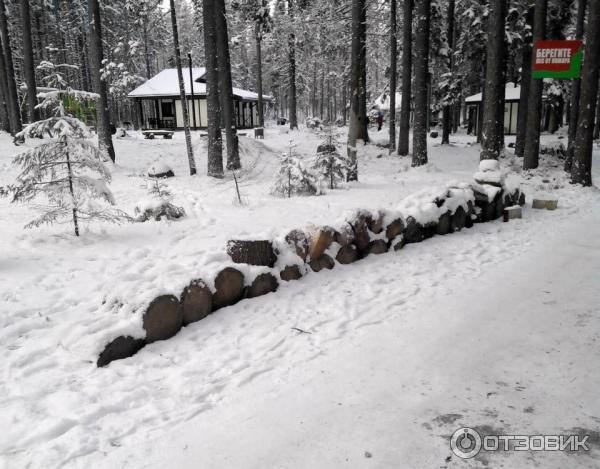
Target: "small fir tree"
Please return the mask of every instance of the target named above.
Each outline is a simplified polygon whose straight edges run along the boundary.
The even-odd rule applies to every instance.
[[[24,228],[29,228],[72,220],[75,235],[79,236],[79,221],[96,219],[113,222],[119,222],[130,219],[124,212],[110,208],[116,202],[107,184],[110,180],[110,173],[102,161],[98,148],[89,141],[89,130],[79,119],[62,115],[42,120],[29,125],[17,135],[19,139],[51,137],[49,141],[18,155],[12,162],[22,170],[14,184],[5,189],[5,194],[12,194],[12,202],[21,202],[30,203],[41,198],[43,203],[34,205],[43,212],[41,216],[29,222]]]
[[[312,169],[317,173],[320,181],[326,181],[330,189],[336,188],[338,184],[346,180],[347,174],[349,167],[349,160],[337,151],[337,134],[335,128],[331,125],[327,125],[322,134],[324,140],[317,150],[317,154],[312,165]]]
[[[159,221],[164,217],[169,220],[174,220],[184,217],[186,214],[185,210],[181,207],[176,206],[172,204],[173,199],[173,195],[167,184],[162,180],[158,178],[147,178],[147,188],[149,197],[138,203],[134,210],[136,217],[136,221],[143,222],[153,219]]]
[[[272,189],[272,194],[289,198],[293,195],[314,195],[317,193],[316,178],[305,167],[301,159],[293,154],[293,148],[291,140],[290,145],[289,153],[282,156],[281,163],[277,176],[276,181]]]

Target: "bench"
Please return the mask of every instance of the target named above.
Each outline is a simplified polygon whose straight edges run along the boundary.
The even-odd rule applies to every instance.
[[[174,133],[173,131],[159,130],[152,130],[150,131],[144,131],[142,132],[145,138],[148,139],[154,139],[156,135],[157,136],[161,136],[165,139],[172,139]]]

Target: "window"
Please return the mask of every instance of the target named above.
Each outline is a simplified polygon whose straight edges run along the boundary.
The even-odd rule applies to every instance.
[[[174,109],[173,102],[171,101],[161,101],[161,113],[163,118],[175,117],[174,116]]]

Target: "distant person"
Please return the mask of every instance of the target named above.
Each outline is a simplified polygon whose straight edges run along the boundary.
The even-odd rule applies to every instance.
[[[380,110],[378,110],[377,115],[377,120],[378,130],[379,132],[382,128],[384,120],[384,113]]]

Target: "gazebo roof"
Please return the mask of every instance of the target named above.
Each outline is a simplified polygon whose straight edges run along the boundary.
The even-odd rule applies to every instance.
[[[178,77],[176,68],[170,68],[162,71],[132,91],[128,95],[129,98],[147,98],[170,97],[180,97]],[[206,70],[204,67],[196,67],[192,69],[192,75],[194,91],[194,96],[206,96],[206,84],[204,81]],[[251,101],[258,101],[258,94],[254,92],[233,87],[234,96],[242,100]],[[191,97],[191,85],[189,68],[183,68],[184,89],[187,96]],[[263,99],[268,100],[272,100],[272,96],[263,95]]]

